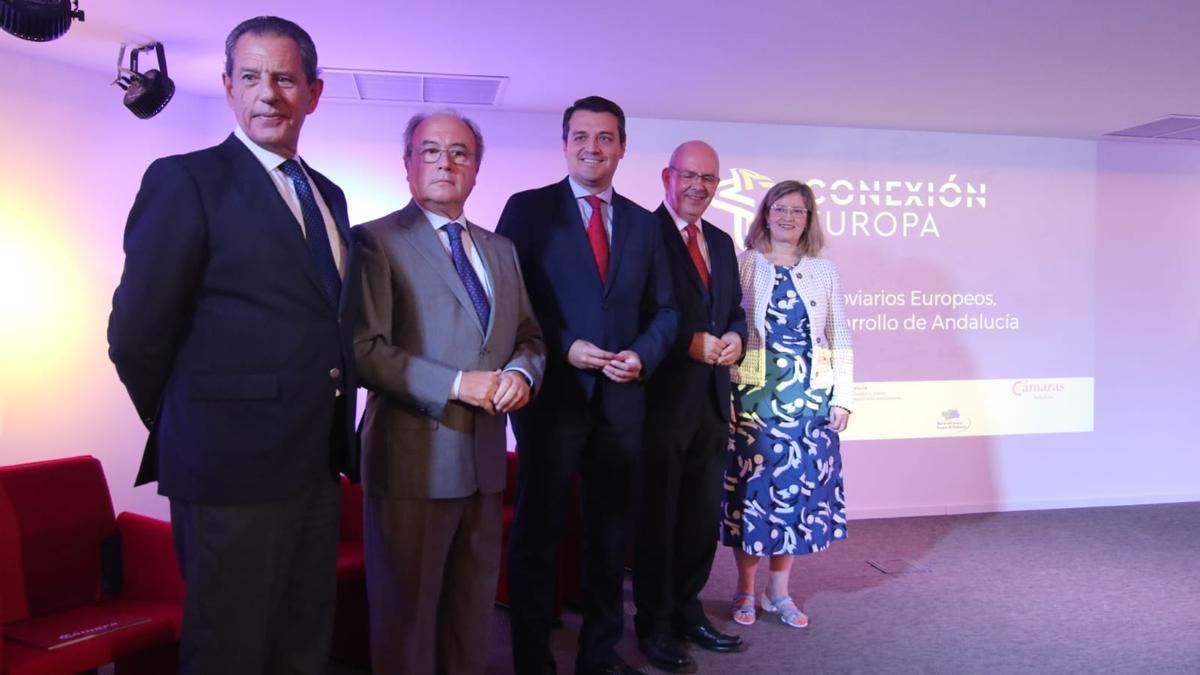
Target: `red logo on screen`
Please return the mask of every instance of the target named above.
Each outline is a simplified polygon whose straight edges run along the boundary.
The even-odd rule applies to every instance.
[[[1022,396],[1027,394],[1044,397],[1065,391],[1066,387],[1062,382],[1029,382],[1021,380],[1013,381],[1011,390],[1014,396]]]

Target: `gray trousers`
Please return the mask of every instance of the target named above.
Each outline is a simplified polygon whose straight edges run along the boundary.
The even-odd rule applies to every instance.
[[[370,617],[372,664],[375,673],[391,675],[480,674],[486,670],[488,636],[498,577],[502,528],[502,493],[476,495],[454,499],[393,499],[367,496],[364,520],[364,548]]]

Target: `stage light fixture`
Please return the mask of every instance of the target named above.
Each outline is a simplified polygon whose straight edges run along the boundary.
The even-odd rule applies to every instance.
[[[175,91],[175,83],[168,77],[163,45],[158,41],[132,47],[130,51],[130,64],[128,68],[123,67],[124,56],[129,46],[123,42],[120,48],[117,65],[118,70],[117,77],[113,83],[125,90],[124,104],[133,114],[142,119],[147,119],[159,113],[171,99]],[[151,69],[143,73],[138,71],[138,54],[152,49],[156,51],[159,69]]]
[[[84,12],[78,9],[78,0],[0,0],[0,26],[4,31],[21,39],[42,42],[57,39],[67,32],[73,18],[84,22]]]

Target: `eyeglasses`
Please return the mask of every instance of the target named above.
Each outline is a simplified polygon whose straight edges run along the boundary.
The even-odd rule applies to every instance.
[[[769,210],[778,217],[783,218],[805,218],[811,210],[804,208],[794,208],[779,204],[771,205]]]
[[[717,185],[719,181],[719,177],[711,174],[700,174],[687,170],[681,170],[674,167],[667,167],[672,171],[676,172],[684,182],[693,182],[698,180],[703,184],[710,187]]]
[[[452,163],[458,165],[464,165],[471,161],[474,155],[463,148],[457,147],[453,147],[445,149],[434,147],[426,147],[419,149],[418,154],[422,162],[429,164],[433,164],[439,161],[443,153],[446,153]]]

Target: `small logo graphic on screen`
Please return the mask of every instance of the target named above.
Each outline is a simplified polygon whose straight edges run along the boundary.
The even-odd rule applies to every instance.
[[[960,433],[968,430],[971,426],[971,419],[963,416],[957,408],[950,408],[941,412],[940,418],[936,423],[936,427],[939,432],[952,433]]]
[[[1066,391],[1066,386],[1064,383],[1055,381],[1039,381],[1017,380],[1012,383],[1011,390],[1012,394],[1017,397],[1024,397],[1038,399],[1051,399],[1055,398]]]
[[[965,209],[986,209],[988,201],[987,184],[952,172],[946,179],[929,180],[928,176],[915,180],[864,176],[848,177],[810,177],[801,179],[812,188],[823,228],[830,237],[903,238],[941,238],[942,219],[953,221],[955,214]],[[713,222],[729,231],[740,251],[761,199],[777,180],[756,170],[736,167],[729,170],[729,177],[719,181],[716,195],[712,203],[713,215],[719,210],[728,214],[729,222],[720,217]]]

